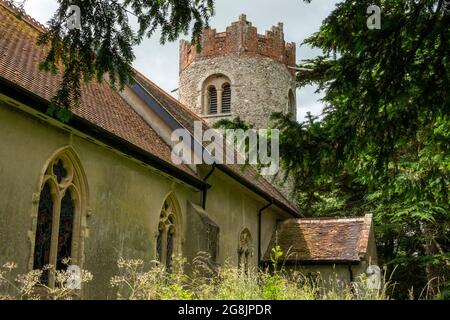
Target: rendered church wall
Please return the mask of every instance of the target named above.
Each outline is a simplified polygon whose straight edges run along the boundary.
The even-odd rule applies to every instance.
[[[117,261],[119,257],[143,259],[147,264],[155,258],[159,216],[165,198],[171,191],[175,192],[183,213],[188,199],[199,202],[199,197],[197,193],[125,158],[85,140],[43,123],[23,114],[1,106],[0,111],[0,135],[3,139],[0,150],[0,263],[11,261],[18,263],[20,273],[27,272],[32,249],[30,243],[34,239],[30,233],[32,222],[32,197],[39,193],[39,179],[44,166],[49,157],[58,149],[67,145],[71,145],[79,157],[88,180],[90,200],[88,204],[90,215],[87,219],[88,234],[85,240],[84,252],[85,258],[83,267],[93,273],[95,279],[85,287],[85,295],[92,298],[111,297],[113,293],[109,288],[109,280],[117,271]]]
[[[84,262],[82,267],[93,273],[94,280],[84,287],[84,295],[89,298],[112,298],[114,294],[109,285],[110,278],[117,273],[117,261],[119,257],[143,259],[148,265],[156,256],[156,244],[160,212],[165,199],[172,191],[178,202],[182,218],[182,250],[192,252],[196,249],[189,239],[187,221],[188,201],[201,206],[201,192],[157,173],[123,156],[68,132],[50,125],[35,117],[0,102],[0,136],[2,140],[0,147],[0,264],[11,260],[19,264],[19,273],[29,272],[35,234],[31,232],[40,190],[40,180],[46,163],[55,151],[65,146],[71,146],[78,157],[87,179],[89,190],[84,245]],[[251,231],[254,250],[252,265],[257,264],[257,211],[267,203],[234,180],[217,170],[208,182],[213,186],[208,193],[206,210],[209,217],[220,226],[219,264],[230,258],[232,263],[237,263],[237,251],[240,231],[245,227]],[[270,209],[263,214],[263,252],[267,246],[277,219],[283,218],[278,211]]]

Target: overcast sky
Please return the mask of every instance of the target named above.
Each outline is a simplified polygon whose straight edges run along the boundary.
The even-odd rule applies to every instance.
[[[258,28],[258,33],[263,34],[272,26],[280,22],[284,22],[285,40],[297,43],[297,61],[315,56],[318,52],[300,45],[305,38],[317,31],[322,21],[333,9],[338,0],[314,0],[309,5],[300,0],[216,0],[216,13],[211,22],[211,26],[221,32],[232,22],[237,20],[240,14],[245,13],[248,21]],[[140,71],[164,89],[169,92],[178,87],[178,61],[179,57],[178,42],[160,45],[158,36],[156,33],[153,38],[144,40],[142,44],[135,49],[136,58],[134,66]],[[318,101],[321,96],[314,94],[314,87],[307,87],[297,92],[298,110],[298,119],[302,120],[308,111],[319,115],[323,105]],[[27,0],[25,8],[28,14],[45,24],[56,10],[57,6],[57,0]],[[182,38],[191,39],[187,36]]]

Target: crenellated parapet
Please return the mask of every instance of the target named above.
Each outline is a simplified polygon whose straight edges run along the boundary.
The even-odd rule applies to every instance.
[[[182,71],[197,59],[208,59],[232,53],[237,53],[251,55],[259,57],[267,57],[286,66],[295,66],[296,60],[296,48],[295,43],[286,43],[284,37],[283,24],[279,23],[270,30],[266,31],[265,35],[258,34],[256,27],[252,26],[252,23],[247,20],[245,15],[241,15],[238,21],[233,22],[231,26],[227,27],[225,32],[218,33],[215,29],[206,29],[203,31],[201,43],[202,48],[201,52],[197,52],[196,48],[186,41],[182,40],[180,46],[180,71]]]

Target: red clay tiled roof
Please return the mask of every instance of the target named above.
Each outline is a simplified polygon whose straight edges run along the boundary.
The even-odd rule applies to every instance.
[[[17,10],[9,5],[7,1],[0,0],[0,64],[0,76],[48,101],[57,93],[61,79],[61,73],[54,75],[39,70],[38,65],[46,55],[46,49],[36,45],[36,39],[46,28],[22,12],[20,20],[17,16]],[[120,95],[109,87],[105,82],[101,83],[92,82],[83,85],[80,107],[72,110],[75,114],[104,129],[171,164],[171,149],[144,120],[127,103]],[[202,120],[198,116],[137,71],[136,78],[169,112],[179,122],[187,129],[193,132],[194,121]],[[230,170],[235,174],[266,193],[293,211],[297,211],[295,207],[271,184],[263,178],[258,176],[253,168],[242,171],[240,165],[229,165]],[[177,167],[194,176],[194,172],[187,166],[182,165]],[[205,129],[208,125],[204,121]]]
[[[44,29],[28,16],[23,16],[19,19],[16,11],[4,1],[0,0],[0,76],[35,94],[48,101],[54,96],[58,89],[61,79],[61,73],[54,75],[39,70],[38,65],[44,58],[46,54],[46,49],[36,45],[36,39]],[[101,83],[94,82],[83,85],[82,90],[80,107],[72,110],[77,115],[125,140],[171,164],[171,149],[156,133],[125,101],[120,95],[109,87],[105,82]],[[187,166],[176,166],[184,171],[194,176],[194,172]]]
[[[367,253],[372,222],[372,215],[366,215],[365,217],[351,218],[326,218],[290,219],[279,223],[273,235],[269,246],[264,258],[265,261],[270,261],[272,250],[276,245],[280,246],[283,253],[284,254],[280,261],[297,262],[312,262],[316,261],[325,262],[358,262]]]

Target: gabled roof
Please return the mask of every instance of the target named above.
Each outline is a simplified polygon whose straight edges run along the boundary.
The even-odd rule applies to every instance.
[[[372,215],[366,215],[365,217],[349,218],[319,218],[297,219],[290,219],[279,223],[276,228],[267,251],[264,257],[264,261],[270,261],[272,250],[276,245],[280,246],[284,256],[279,260],[291,263],[345,263],[358,262],[365,256],[368,251],[369,241],[372,225]]]
[[[171,149],[143,118],[116,92],[105,82],[100,83],[92,82],[82,85],[80,106],[72,110],[75,118],[80,119],[109,134],[114,138],[132,145],[136,149],[143,151],[143,156],[148,155],[155,158],[159,161],[158,165],[170,168],[166,172],[189,177],[183,180],[196,180],[196,186],[202,185],[201,178],[186,165],[174,165],[171,160]],[[38,64],[46,57],[47,48],[37,46],[36,42],[38,35],[45,31],[45,27],[40,24],[29,16],[10,5],[8,1],[0,0],[0,67],[0,82],[12,84],[23,91],[48,103],[58,90],[61,80],[62,72],[55,75],[39,70]],[[221,169],[244,185],[293,215],[298,216],[296,208],[272,185],[263,178],[257,176],[256,171],[251,168],[242,172],[240,165],[223,165]],[[192,132],[194,120],[201,120],[199,117],[140,73],[136,71],[136,79],[179,123]]]

